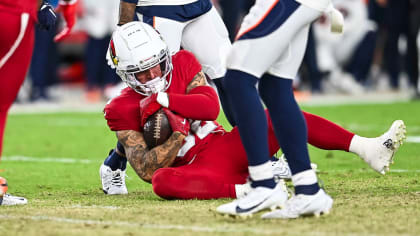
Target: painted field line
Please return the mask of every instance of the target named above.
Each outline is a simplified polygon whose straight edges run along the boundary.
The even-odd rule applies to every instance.
[[[227,227],[208,227],[189,225],[183,225],[161,224],[163,225],[155,224],[140,223],[125,221],[106,221],[96,220],[67,218],[47,216],[40,215],[36,216],[20,216],[0,215],[0,219],[20,220],[21,219],[37,221],[49,221],[61,223],[78,224],[105,225],[109,225],[129,227],[135,227],[147,229],[172,230],[179,230],[184,231],[186,230],[196,232],[224,233],[242,233],[265,234],[274,234],[278,233],[277,231],[267,230],[252,228],[243,227],[239,228]]]
[[[93,163],[97,164],[104,160],[97,160],[81,159],[67,158],[61,157],[63,158],[57,157],[49,157],[41,158],[37,157],[19,156],[5,156],[0,160],[5,161],[9,161],[28,162],[39,162],[58,163],[76,163],[89,164]]]
[[[406,142],[413,143],[420,143],[420,136],[408,136],[406,140]]]
[[[360,132],[361,131],[378,131],[382,130],[382,132],[378,133],[378,136],[387,131],[387,130],[391,127],[386,125],[368,124],[351,123],[347,123],[341,124],[343,123],[338,122],[338,124],[353,132],[356,131]],[[407,131],[411,133],[419,133],[420,131],[420,126],[419,126],[409,125],[411,126],[407,126]],[[418,136],[410,136],[413,137],[420,137]]]
[[[95,164],[102,163],[103,160],[99,159],[95,159],[91,160],[85,159],[64,158],[54,157],[41,158],[37,157],[17,156],[4,156],[6,157],[2,157],[2,161],[6,161],[27,162],[34,162],[55,163],[72,163],[91,164]],[[404,169],[392,169],[391,167],[390,172],[403,173],[420,173],[420,170],[416,169],[412,170]],[[353,171],[366,172],[371,171],[370,169],[350,170],[334,170],[328,169],[330,170],[320,170],[318,171],[325,172],[344,172]]]
[[[260,235],[260,234],[269,235],[278,235],[280,231],[272,230],[265,230],[256,228],[242,227],[239,228],[226,226],[227,227],[208,227],[189,225],[173,225],[169,224],[165,225],[151,224],[144,224],[132,222],[124,221],[105,221],[67,218],[46,216],[39,215],[37,216],[20,216],[0,215],[0,219],[13,220],[20,220],[22,219],[36,221],[47,221],[60,223],[77,224],[104,225],[108,225],[141,228],[145,229],[160,230],[170,230],[191,231],[195,232],[218,233],[250,233]],[[370,236],[381,236],[384,234],[366,233],[347,233],[343,232],[339,235],[348,236],[357,236],[361,235]],[[333,235],[333,232],[328,232],[312,231],[308,233],[303,233],[306,235],[316,236],[321,235]],[[398,236],[413,236],[413,234],[400,233],[402,234],[395,234]]]
[[[87,206],[83,206],[79,204],[75,204],[77,205],[72,205],[64,208],[68,208],[72,209],[70,208],[83,209],[99,209],[116,210],[121,209],[120,207],[116,206],[103,206],[93,205]]]
[[[412,172],[416,173],[420,173],[420,170],[413,170],[399,169],[390,169],[390,172],[401,173]]]
[[[317,172],[324,173],[337,173],[354,172],[375,172],[371,169],[358,169],[336,170],[330,170],[332,169],[326,170],[318,169]],[[411,170],[405,169],[392,169],[392,167],[389,171],[389,172],[400,173],[420,173],[420,170],[416,169]]]

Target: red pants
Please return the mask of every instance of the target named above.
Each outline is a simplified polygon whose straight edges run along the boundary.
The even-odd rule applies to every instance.
[[[235,127],[231,132],[223,134],[214,134],[204,140],[205,143],[196,154],[195,158],[191,164],[183,166],[158,169],[153,175],[152,182],[154,192],[160,197],[168,199],[192,199],[234,198],[236,197],[235,184],[244,184],[248,175],[248,165],[246,153],[243,147],[238,130]],[[318,148],[332,150],[341,150],[348,151],[351,140],[354,134],[327,120],[318,116],[309,113],[303,112],[308,128],[308,142]],[[269,120],[268,134],[270,156],[276,153],[280,148],[274,133],[271,121]]]
[[[200,199],[225,198],[229,197],[236,198],[235,188],[235,184],[244,184],[248,175],[248,164],[245,150],[242,144],[239,133],[236,127],[231,131],[223,135],[217,133],[212,135],[197,154],[191,164],[178,167],[164,168],[158,169],[154,174],[152,180],[153,189],[156,194],[163,198],[191,199],[196,198]],[[280,149],[273,132],[271,128],[269,133],[270,147],[270,154],[272,155]]]
[[[1,34],[0,41],[0,159],[1,157],[3,138],[7,115],[9,109],[16,97],[20,87],[23,82],[31,60],[34,41],[34,20],[28,16],[28,18],[22,17],[22,15],[5,11],[0,11],[0,30]]]

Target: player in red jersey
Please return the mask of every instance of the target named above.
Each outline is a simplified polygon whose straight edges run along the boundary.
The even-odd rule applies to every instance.
[[[108,194],[126,194],[125,179],[125,155],[130,164],[141,179],[152,183],[154,192],[161,197],[168,199],[206,199],[228,197],[234,198],[247,193],[246,181],[248,174],[248,165],[245,151],[243,147],[236,127],[229,133],[214,121],[217,117],[219,110],[218,98],[214,90],[207,84],[199,63],[191,53],[182,50],[171,57],[165,44],[157,32],[149,25],[139,22],[130,22],[121,27],[113,34],[109,52],[120,76],[129,86],[117,97],[111,100],[104,109],[106,121],[111,130],[115,131],[121,147],[110,155],[100,169],[100,173],[104,192]],[[384,173],[392,160],[392,156],[401,143],[404,136],[404,124],[400,121],[395,122],[388,133],[378,138],[370,139],[358,136],[320,117],[308,113],[304,113],[308,128],[309,143],[319,148],[350,151],[360,155],[373,169]],[[174,132],[165,143],[152,149],[148,149],[142,133],[142,127],[147,117],[163,106]],[[268,115],[269,150],[271,155],[277,152],[279,147]]]
[[[38,22],[42,28],[48,29],[55,23],[56,17],[51,5],[41,0],[2,0],[0,3],[0,30],[3,34],[0,38],[0,82],[3,86],[0,86],[0,160],[1,158],[4,131],[7,117],[7,112],[15,99],[19,89],[24,80],[28,68],[31,60],[34,43],[34,25]],[[56,37],[55,40],[59,41],[66,37],[70,32],[75,23],[75,4],[77,0],[61,0],[59,3],[59,8],[63,15],[67,25]],[[23,198],[19,198],[6,194],[2,191],[0,195],[0,205],[5,205],[26,204],[27,200]]]

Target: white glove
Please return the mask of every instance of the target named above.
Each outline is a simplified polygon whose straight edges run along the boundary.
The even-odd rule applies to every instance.
[[[336,9],[332,3],[331,1],[327,8],[326,13],[330,14],[329,15],[331,24],[330,29],[332,33],[336,33],[340,34],[343,33],[344,23],[344,18],[341,12]]]
[[[344,23],[344,18],[341,12],[334,8],[330,13],[331,25],[331,32],[335,33],[339,33],[339,34],[343,33]]]
[[[168,94],[164,92],[159,92],[157,95],[156,101],[161,105],[166,108],[170,107],[169,106],[169,101]]]

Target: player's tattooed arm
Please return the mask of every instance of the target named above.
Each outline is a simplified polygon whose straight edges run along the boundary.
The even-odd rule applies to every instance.
[[[186,92],[188,93],[193,89],[199,86],[207,86],[207,82],[205,74],[201,71],[197,73],[187,87]]]
[[[127,159],[139,177],[145,181],[150,183],[154,172],[160,168],[168,167],[172,165],[181,146],[185,136],[179,132],[174,132],[166,142],[150,150],[147,147],[142,133],[132,130],[116,131],[118,140],[124,147]]]
[[[135,13],[136,5],[136,3],[130,3],[122,1],[120,1],[119,16],[119,21],[118,25],[122,25],[129,22],[133,21]]]

